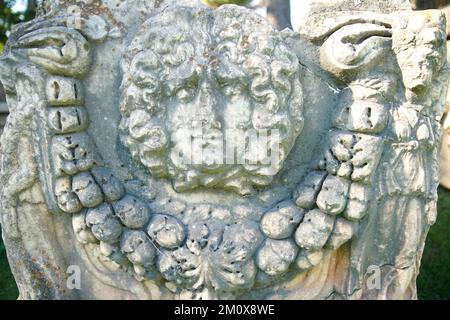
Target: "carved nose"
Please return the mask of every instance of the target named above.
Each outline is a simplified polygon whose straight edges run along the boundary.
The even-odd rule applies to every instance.
[[[206,80],[200,85],[199,92],[199,103],[201,107],[210,107],[212,108],[215,104],[216,102],[211,87]]]
[[[209,127],[207,128],[220,129],[222,124],[217,120],[216,109],[217,100],[216,99],[213,92],[213,89],[207,79],[200,84],[199,88],[197,104],[198,108],[197,119],[193,121],[194,126]]]

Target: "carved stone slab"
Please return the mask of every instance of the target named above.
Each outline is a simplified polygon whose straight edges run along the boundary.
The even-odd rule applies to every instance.
[[[299,31],[276,31],[264,18],[245,8],[229,5],[214,10],[185,1],[55,1],[46,2],[36,20],[15,27],[0,62],[0,72],[11,112],[1,142],[1,221],[8,256],[22,299],[235,299],[416,299],[415,281],[427,231],[435,220],[438,179],[438,150],[443,102],[449,76],[446,54],[445,18],[437,11],[411,12],[408,0],[386,1],[315,1]]]

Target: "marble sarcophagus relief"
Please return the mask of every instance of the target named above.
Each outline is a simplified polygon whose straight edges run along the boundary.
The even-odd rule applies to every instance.
[[[46,2],[36,20],[16,26],[0,60],[0,71],[11,113],[1,140],[1,225],[10,263],[23,299],[368,299],[416,299],[415,281],[427,232],[435,220],[438,179],[438,147],[440,143],[440,120],[449,76],[446,58],[445,18],[437,11],[412,12],[408,1],[314,1],[301,29],[277,31],[255,12],[238,6],[223,6],[214,10],[184,1],[55,1]],[[75,276],[79,286],[70,286]]]

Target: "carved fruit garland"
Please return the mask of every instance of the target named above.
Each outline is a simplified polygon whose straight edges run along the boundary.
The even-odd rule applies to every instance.
[[[251,289],[255,284],[266,285],[290,271],[303,272],[317,265],[326,250],[335,250],[352,238],[357,230],[358,221],[368,212],[371,177],[378,164],[381,139],[373,134],[382,131],[381,127],[371,130],[348,127],[343,116],[336,121],[335,128],[328,133],[329,146],[318,163],[317,170],[306,175],[290,199],[286,199],[265,213],[259,223],[249,220],[238,220],[236,210],[212,205],[196,205],[160,198],[150,203],[131,193],[109,168],[105,167],[93,141],[87,132],[89,121],[83,98],[82,78],[87,72],[90,61],[90,47],[85,37],[73,29],[51,26],[45,34],[41,29],[37,40],[32,34],[25,35],[19,43],[28,50],[30,60],[49,72],[46,81],[47,123],[51,131],[51,148],[48,152],[52,169],[49,189],[54,191],[56,207],[47,199],[49,207],[56,213],[60,211],[72,214],[73,228],[79,243],[97,243],[102,254],[125,269],[131,267],[137,280],[153,279],[159,282],[161,275],[167,286],[186,298],[217,298]],[[35,44],[50,41],[56,35],[66,40],[67,49],[60,52],[68,55],[67,60],[45,54],[37,54]],[[360,156],[360,149],[373,148],[370,160]]]

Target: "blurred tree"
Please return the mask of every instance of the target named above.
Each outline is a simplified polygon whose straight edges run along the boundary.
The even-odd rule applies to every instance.
[[[411,2],[414,8],[419,10],[428,9],[440,8],[450,4],[450,0],[411,0]]]
[[[11,27],[15,24],[33,19],[36,13],[37,3],[38,0],[26,0],[26,6],[20,11],[13,11],[12,8],[17,2],[19,0],[0,0],[0,55],[7,40]],[[2,84],[0,82],[0,103],[5,101]],[[0,116],[1,121],[2,116]]]
[[[290,17],[291,13],[290,8],[290,0],[269,0],[267,7],[267,19],[271,22],[273,26],[279,30],[284,30],[282,29],[288,28],[292,29],[291,21]]]
[[[12,8],[17,2],[19,0],[0,0],[0,52],[7,39],[11,26],[20,22],[31,20],[35,16],[37,4],[37,0],[27,0],[26,5],[23,11],[13,12]]]

